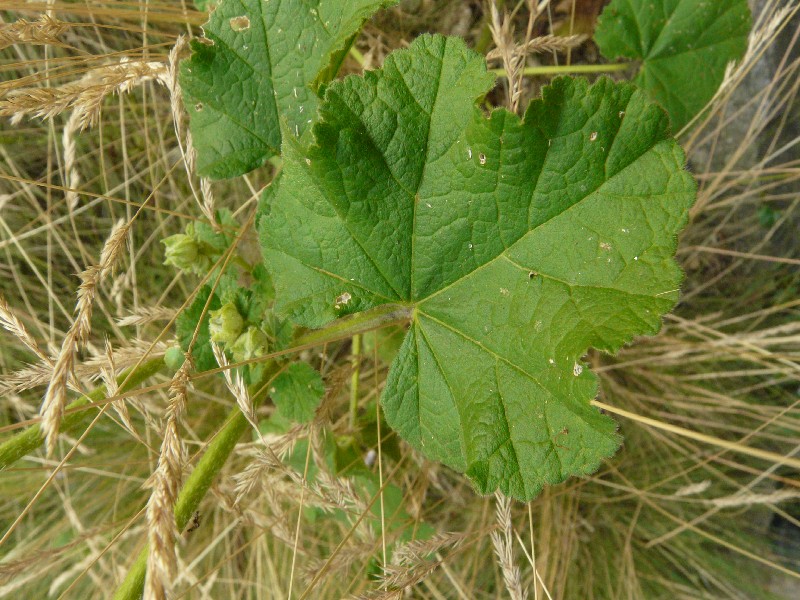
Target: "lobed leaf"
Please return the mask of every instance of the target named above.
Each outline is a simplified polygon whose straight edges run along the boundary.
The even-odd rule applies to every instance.
[[[612,0],[600,16],[594,37],[603,55],[610,59],[622,57],[641,60],[642,64],[634,81],[649,92],[670,114],[673,128],[678,131],[706,106],[722,83],[727,64],[742,57],[746,49],[751,20],[747,0]]]
[[[202,38],[192,41],[193,56],[181,64],[181,80],[185,102],[191,116],[191,130],[197,154],[197,168],[201,175],[216,178],[227,178],[240,175],[262,165],[270,157],[281,153],[281,119],[293,135],[300,136],[316,118],[318,99],[312,85],[323,71],[332,73],[331,63],[342,59],[352,39],[363,23],[374,12],[396,0],[220,0],[210,15]]]
[[[673,258],[677,234],[684,225],[696,191],[681,150],[669,134],[667,115],[634,86],[602,79],[590,87],[585,80],[556,79],[528,109],[523,120],[502,109],[486,118],[475,104],[493,85],[483,60],[456,38],[421,36],[408,49],[390,54],[381,70],[335,82],[328,89],[314,133],[316,144],[305,151],[296,143],[286,144],[283,175],[264,194],[259,228],[264,258],[276,288],[276,310],[306,327],[318,327],[339,316],[389,303],[413,308],[409,331],[391,368],[382,401],[388,423],[411,445],[469,476],[483,494],[497,489],[524,501],[569,476],[593,472],[620,444],[614,421],[590,406],[598,380],[580,360],[590,347],[612,352],[639,334],[657,332],[661,315],[676,303],[681,273]]]
[[[277,408],[278,413],[287,420],[302,423],[308,422],[312,420],[324,394],[324,385],[320,373],[304,361],[291,364],[275,378],[270,393],[271,397]]]

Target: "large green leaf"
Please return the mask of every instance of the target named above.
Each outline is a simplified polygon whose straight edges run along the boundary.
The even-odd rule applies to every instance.
[[[592,471],[620,445],[613,421],[589,405],[596,392],[596,377],[579,362],[590,346],[613,352],[637,334],[657,332],[661,315],[676,303],[681,273],[673,259],[677,234],[685,223],[696,190],[692,179],[683,168],[684,155],[668,132],[667,115],[633,86],[602,79],[590,87],[584,80],[556,79],[527,110],[524,120],[498,109],[487,120],[475,103],[493,85],[482,58],[467,49],[461,39],[422,36],[407,49],[389,55],[382,70],[332,83],[321,108],[321,121],[314,129],[316,144],[305,152],[295,144],[288,145],[282,177],[264,193],[260,226],[263,254],[276,288],[277,309],[305,327],[317,327],[343,314],[395,303],[412,308],[411,326],[392,366],[382,400],[387,420],[412,446],[470,476],[482,493],[499,488],[508,495],[529,500],[546,484]]]
[[[224,178],[240,175],[260,166],[270,157],[280,153],[282,118],[294,135],[301,135],[316,118],[318,99],[312,85],[323,70],[332,74],[331,63],[341,61],[352,37],[371,14],[394,0],[219,0],[204,27],[204,37],[192,42],[193,56],[181,65],[181,81],[187,106],[191,116],[191,129],[197,154],[198,172],[204,176]]]
[[[728,62],[740,59],[746,49],[751,20],[747,0],[612,0],[600,16],[594,37],[603,55],[610,59],[624,57],[643,61],[634,81],[649,92],[669,113],[676,131],[685,125],[704,108],[720,86]]]

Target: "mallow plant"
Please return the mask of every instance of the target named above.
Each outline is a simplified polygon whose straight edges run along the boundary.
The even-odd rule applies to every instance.
[[[194,371],[220,369],[220,355],[249,385],[254,402],[274,402],[277,428],[312,419],[326,388],[322,376],[295,351],[326,342],[360,338],[366,332],[389,327],[401,335],[379,402],[385,421],[407,445],[467,476],[481,495],[498,491],[521,502],[532,499],[546,486],[593,472],[623,443],[614,420],[593,404],[599,384],[585,358],[590,349],[614,353],[637,336],[657,333],[663,316],[679,299],[682,274],[673,256],[697,189],[674,133],[690,125],[715,96],[729,63],[742,55],[751,22],[746,0],[612,0],[601,15],[593,38],[606,60],[626,59],[631,81],[556,76],[519,115],[486,102],[497,80],[484,59],[459,38],[425,34],[387,56],[379,69],[336,78],[365,19],[394,2],[387,0],[217,0],[179,75],[201,177],[233,178],[268,164],[276,175],[262,192],[258,210],[246,224],[220,210],[215,222],[199,222],[164,240],[166,262],[204,282],[176,322],[180,348],[167,354],[167,363],[176,370],[188,354]],[[175,507],[177,525],[184,527],[249,421],[235,409],[191,474]],[[0,455],[5,465],[39,445],[35,428],[4,444]],[[131,597],[142,585],[146,548],[117,597]],[[239,249],[244,227],[257,230],[261,259],[247,258]],[[130,385],[150,376],[156,367],[148,364],[128,375]]]

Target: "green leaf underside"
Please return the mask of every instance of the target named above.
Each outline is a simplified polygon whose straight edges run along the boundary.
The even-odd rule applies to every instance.
[[[679,130],[704,108],[714,95],[722,82],[726,66],[730,62],[741,58],[746,49],[751,20],[747,0],[613,0],[604,10],[600,17],[595,34],[595,39],[603,55],[610,59],[623,57],[642,61],[641,68],[634,81],[649,92],[670,114],[674,131]]]
[[[275,378],[270,393],[280,415],[288,420],[303,423],[310,421],[314,416],[316,410],[320,403],[324,393],[324,385],[320,374],[308,364],[303,362],[298,362],[290,365]]]
[[[493,84],[482,59],[456,38],[421,36],[408,49],[390,54],[381,70],[331,84],[314,131],[317,143],[304,154],[297,144],[285,144],[283,174],[264,194],[260,227],[263,255],[276,287],[277,309],[305,327],[318,327],[339,316],[392,302],[414,307],[411,327],[391,368],[382,400],[388,423],[415,448],[469,475],[483,494],[499,489],[517,499],[531,499],[544,485],[593,470],[620,445],[613,421],[589,405],[596,392],[596,378],[578,362],[590,346],[612,352],[638,334],[657,332],[661,315],[676,303],[681,274],[672,257],[696,189],[683,167],[683,153],[669,135],[666,115],[633,86],[602,79],[590,88],[584,80],[558,79],[528,108],[524,120],[498,109],[487,120],[475,103]]]
[[[345,45],[372,13],[395,0],[219,0],[204,27],[204,38],[192,42],[193,56],[181,64],[181,81],[186,105],[191,117],[191,130],[197,154],[198,173],[213,178],[227,178],[240,175],[260,166],[269,158],[280,153],[282,119],[293,135],[302,135],[316,118],[318,98],[310,86],[339,54]]]

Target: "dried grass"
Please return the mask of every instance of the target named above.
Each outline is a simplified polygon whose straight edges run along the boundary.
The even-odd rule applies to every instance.
[[[60,37],[72,27],[70,23],[55,19],[47,14],[43,14],[34,22],[21,19],[13,23],[0,23],[0,51],[15,44],[60,45]]]
[[[179,533],[176,528],[174,508],[178,495],[187,458],[180,434],[180,428],[188,399],[189,378],[192,368],[191,356],[187,355],[184,363],[174,376],[170,388],[170,399],[168,404],[163,438],[157,467],[148,485],[151,491],[146,514],[148,529],[149,550],[144,596],[145,600],[161,600],[167,598],[177,573],[176,543]]]
[[[73,372],[76,351],[88,341],[91,330],[91,320],[95,295],[98,285],[113,269],[120,254],[130,227],[130,223],[118,222],[112,230],[101,252],[99,264],[91,266],[80,275],[81,283],[78,290],[77,315],[73,323],[67,332],[53,367],[51,378],[40,409],[41,425],[48,454],[54,453],[60,425],[67,399],[67,384]]]

